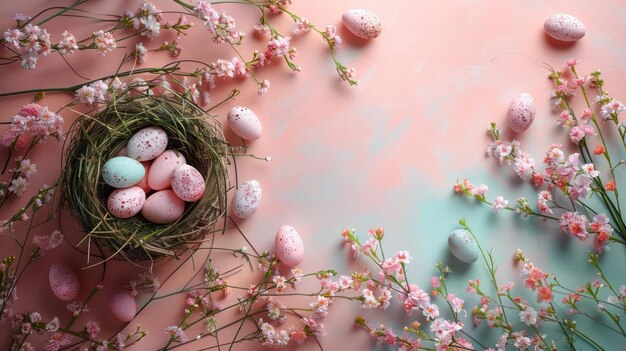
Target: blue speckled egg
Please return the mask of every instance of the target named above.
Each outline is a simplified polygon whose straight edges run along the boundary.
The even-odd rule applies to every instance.
[[[448,238],[448,245],[451,252],[456,258],[463,262],[468,263],[473,263],[478,259],[479,255],[479,250],[478,245],[473,236],[468,231],[461,229],[457,229],[450,234]]]
[[[145,167],[138,161],[129,157],[121,156],[112,158],[104,164],[102,173],[103,179],[107,184],[115,188],[124,188],[132,186],[139,182],[145,176]]]

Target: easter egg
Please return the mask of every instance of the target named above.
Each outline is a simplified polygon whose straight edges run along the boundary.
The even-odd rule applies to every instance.
[[[147,179],[149,187],[154,190],[162,190],[171,187],[171,180],[174,169],[181,165],[186,164],[186,159],[181,153],[171,150],[167,150],[157,157],[151,164]]]
[[[167,189],[165,190],[157,191],[151,195],[146,199],[141,211],[142,216],[147,220],[153,223],[160,224],[167,224],[172,223],[179,219],[183,214],[185,209],[185,202],[177,196],[172,189]]]
[[[62,301],[71,301],[77,298],[80,290],[80,284],[76,273],[70,268],[62,264],[52,264],[49,270],[49,284],[54,295]]]
[[[536,109],[535,103],[533,97],[527,93],[522,93],[515,98],[511,103],[507,115],[509,126],[512,130],[519,133],[524,131],[530,127],[535,117]]]
[[[237,135],[246,140],[255,140],[259,138],[262,132],[261,122],[255,113],[247,107],[239,106],[234,106],[228,113],[227,118],[231,130]]]
[[[143,162],[139,162],[144,166],[145,172],[144,177],[136,184],[134,185],[140,188],[146,193],[150,192],[152,190],[149,185],[148,182],[148,178],[149,172],[152,162],[153,161],[141,161]]]
[[[134,216],[141,211],[143,205],[146,199],[146,196],[144,190],[137,186],[126,188],[114,190],[109,196],[107,202],[107,207],[112,216],[119,218],[129,218]]]
[[[140,162],[128,157],[122,156],[113,157],[104,164],[102,173],[103,179],[110,186],[117,188],[124,188],[132,186],[139,182],[145,176],[145,168]]]
[[[304,249],[302,239],[296,230],[290,226],[286,225],[282,225],[278,230],[275,237],[275,253],[276,255],[282,263],[289,267],[295,267],[302,261],[304,254]]]
[[[128,156],[139,161],[146,161],[154,159],[160,155],[167,147],[168,141],[168,137],[165,131],[158,127],[147,127],[140,130],[133,135],[128,142],[127,149]]]
[[[551,16],[544,22],[544,30],[549,36],[559,41],[570,42],[576,41],[582,38],[585,34],[586,30],[582,22],[577,18],[567,14],[559,13]]]
[[[477,243],[474,239],[472,235],[468,231],[461,229],[457,229],[450,234],[448,238],[448,244],[450,252],[458,259],[463,262],[468,263],[472,263],[477,260],[479,255],[479,251]]]
[[[136,302],[134,298],[127,289],[115,289],[112,293],[109,299],[109,306],[112,314],[117,318],[122,321],[127,322],[131,321],[135,316],[137,311],[137,307]]]
[[[382,24],[378,17],[368,10],[360,9],[352,9],[343,13],[342,17],[342,21],[345,27],[356,36],[365,39],[372,39],[377,37],[381,34],[382,28]]]
[[[173,171],[171,181],[172,189],[178,197],[187,202],[194,202],[200,199],[204,195],[206,186],[205,181],[201,173],[193,167],[189,165],[180,165]]]
[[[233,203],[234,203],[234,207],[233,211],[234,215],[240,218],[248,218],[256,211],[260,204],[262,195],[261,186],[257,180],[250,180],[243,183],[236,191]]]

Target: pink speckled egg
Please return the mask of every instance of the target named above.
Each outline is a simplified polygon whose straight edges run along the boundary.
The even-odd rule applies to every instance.
[[[286,225],[282,225],[278,230],[275,237],[275,253],[276,255],[282,263],[289,267],[295,267],[301,262],[304,256],[304,249],[302,239],[296,230],[290,226]]]
[[[372,39],[377,37],[381,34],[382,28],[382,24],[378,17],[368,10],[360,9],[352,9],[343,13],[342,17],[342,21],[345,27],[356,36],[365,39]]]
[[[168,137],[166,133],[163,129],[156,127],[147,127],[140,130],[131,137],[127,145],[127,150],[128,156],[139,161],[148,161],[157,158],[167,147],[168,141]]]
[[[261,136],[262,130],[261,124],[259,119],[255,113],[247,107],[239,106],[234,106],[228,113],[227,118],[230,127],[233,132],[245,140],[256,140]]]
[[[577,18],[567,14],[560,13],[551,16],[545,21],[544,26],[545,32],[551,37],[559,41],[572,42],[580,39],[586,34],[586,30],[582,22]]]
[[[62,264],[53,264],[49,270],[49,284],[54,295],[62,301],[71,301],[77,298],[80,290],[80,284],[76,273],[70,268]]]
[[[173,171],[171,181],[172,189],[178,197],[187,202],[194,202],[200,199],[204,195],[206,184],[202,174],[195,168],[189,165],[180,165]]]
[[[262,190],[258,180],[250,180],[243,183],[236,191],[233,203],[234,208],[233,211],[234,215],[240,218],[248,218],[256,211],[260,204],[262,195]]]
[[[522,132],[529,128],[534,119],[536,110],[534,99],[529,93],[522,93],[515,98],[511,103],[507,114],[509,126],[512,130],[518,133]]]
[[[127,322],[131,321],[135,316],[137,311],[137,307],[136,302],[134,298],[127,289],[115,289],[112,293],[109,299],[109,306],[112,313],[115,317],[122,321]]]
[[[146,197],[144,190],[137,186],[126,188],[114,190],[109,196],[107,202],[107,207],[112,216],[119,218],[129,218],[134,216],[141,211],[142,207],[145,203]]]
[[[167,189],[165,190],[158,191],[148,197],[145,202],[141,210],[141,213],[144,218],[149,221],[158,224],[167,224],[172,223],[179,219],[183,214],[185,210],[185,202],[177,196],[172,189]]]
[[[145,172],[145,174],[143,178],[136,184],[134,185],[142,189],[146,194],[152,190],[149,185],[148,182],[148,176],[152,161],[142,161],[144,162],[139,162],[144,166]]]
[[[174,169],[181,165],[186,164],[186,159],[181,153],[171,150],[167,150],[157,157],[153,162],[150,168],[150,171],[148,175],[148,184],[151,189],[156,190],[162,190],[171,187],[171,179]]]

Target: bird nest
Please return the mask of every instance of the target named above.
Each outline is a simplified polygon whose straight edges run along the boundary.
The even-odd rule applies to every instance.
[[[86,234],[84,239],[93,241],[109,257],[119,255],[131,261],[154,259],[165,255],[176,256],[179,251],[192,247],[225,216],[228,179],[226,160],[228,145],[223,136],[220,123],[193,103],[180,96],[159,97],[155,96],[145,96],[127,100],[114,100],[103,109],[92,115],[82,115],[71,127],[70,142],[65,155],[66,162],[62,177],[63,197]],[[107,209],[107,197],[114,189],[103,181],[102,170],[104,163],[118,153],[138,130],[149,126],[156,126],[165,130],[169,138],[168,148],[182,153],[189,164],[201,172],[206,182],[206,190],[202,198],[196,202],[187,204],[183,216],[174,223],[160,225],[149,222],[138,215],[127,219],[114,218]]]

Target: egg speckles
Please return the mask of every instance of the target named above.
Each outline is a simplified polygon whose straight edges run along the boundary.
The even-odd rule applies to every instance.
[[[570,42],[576,41],[584,37],[586,30],[582,22],[575,17],[567,14],[560,13],[551,16],[544,22],[544,30],[549,36],[559,41]]]
[[[77,298],[80,290],[80,284],[76,273],[70,268],[62,264],[53,264],[49,270],[49,284],[54,295],[62,301],[71,301]]]
[[[179,219],[183,215],[185,208],[185,202],[177,196],[172,189],[166,189],[154,193],[147,198],[141,211],[142,216],[149,221],[158,224],[167,224],[172,223]]]
[[[342,16],[342,21],[345,27],[356,36],[365,39],[372,39],[378,37],[382,31],[382,25],[378,17],[371,12],[363,9],[352,9],[345,12]]]
[[[171,179],[174,169],[181,165],[186,164],[186,159],[182,154],[172,150],[167,150],[157,157],[153,162],[150,168],[150,171],[147,178],[149,187],[154,190],[162,190],[171,187]]]
[[[236,191],[234,199],[234,210],[233,208],[234,215],[240,218],[248,218],[256,211],[260,204],[262,195],[262,190],[258,180],[250,180],[243,183]]]
[[[472,235],[468,231],[461,229],[457,229],[450,234],[448,238],[448,244],[450,252],[458,259],[463,262],[468,263],[472,263],[477,260],[479,255],[479,251],[477,243],[474,239]]]
[[[131,137],[127,145],[127,150],[128,156],[139,161],[146,161],[154,159],[160,155],[167,147],[168,141],[168,137],[166,133],[163,129],[156,127],[147,127],[140,130]]]
[[[107,208],[112,215],[118,218],[129,218],[134,216],[141,211],[141,209],[144,204],[146,197],[144,190],[137,186],[135,186],[128,188],[114,190],[109,196],[107,202]]]
[[[131,158],[122,156],[111,158],[111,159],[104,164],[102,174],[104,182],[115,188],[124,188],[132,186],[139,182],[145,176],[145,168],[141,163]]]
[[[287,225],[283,225],[278,230],[275,237],[275,255],[279,258],[280,262],[289,267],[295,267],[301,262],[304,256],[304,249],[303,242],[298,232],[292,227]]]
[[[507,115],[509,126],[513,131],[520,133],[528,129],[532,123],[535,117],[536,109],[534,98],[530,94],[522,93],[515,98],[510,104]]]
[[[137,311],[137,307],[136,302],[134,298],[128,290],[122,289],[115,289],[111,295],[109,301],[109,306],[112,313],[116,318],[122,321],[127,322],[131,321],[135,316]]]
[[[206,185],[202,174],[195,168],[189,165],[181,165],[176,168],[172,174],[172,181],[171,179],[172,188],[176,195],[183,200],[189,202],[194,202],[200,199],[204,194]]]
[[[237,135],[246,140],[250,141],[258,139],[261,135],[262,131],[262,127],[259,119],[255,113],[247,107],[239,106],[235,106],[228,112],[227,119],[231,130]]]

